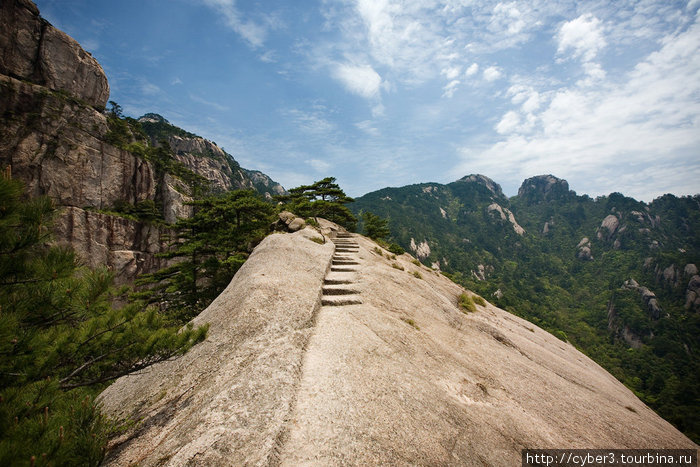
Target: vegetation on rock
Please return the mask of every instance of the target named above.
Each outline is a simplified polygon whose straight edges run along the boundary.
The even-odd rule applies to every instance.
[[[111,275],[104,270],[92,271],[79,267],[73,253],[66,249],[46,246],[55,210],[48,198],[22,199],[22,183],[0,176],[0,325],[0,465],[30,464],[33,457],[38,465],[97,465],[101,460],[107,436],[113,427],[99,413],[94,397],[108,382],[156,363],[182,354],[206,336],[207,328],[170,326],[164,316],[138,301],[117,308],[111,304],[118,293],[111,288]]]
[[[499,306],[534,323],[576,346],[633,390],[635,394],[697,442],[700,438],[700,312],[692,303],[692,277],[700,261],[700,196],[679,198],[669,194],[646,204],[616,193],[595,199],[570,191],[566,182],[551,176],[534,177],[524,182],[517,196],[507,199],[495,183],[483,176],[470,176],[446,185],[432,183],[383,189],[356,199],[351,208],[357,213],[370,211],[389,220],[391,235],[407,250],[423,240],[430,246],[426,262],[439,263],[447,276]],[[496,204],[510,211],[526,232],[521,236],[515,231],[511,222],[488,207]],[[654,293],[655,305],[649,305],[650,295],[622,287],[630,278]]]

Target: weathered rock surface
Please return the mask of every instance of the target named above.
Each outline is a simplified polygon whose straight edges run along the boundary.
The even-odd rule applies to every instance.
[[[700,311],[700,275],[693,275],[688,284],[686,292],[686,298],[685,309],[692,309],[696,311]]]
[[[527,203],[532,204],[571,197],[576,194],[569,189],[568,181],[556,177],[552,175],[541,175],[526,179],[521,185],[518,191],[518,197],[524,199]]]
[[[223,293],[194,322],[211,324],[209,337],[183,357],[157,365],[142,374],[121,378],[100,395],[106,413],[142,421],[113,443],[106,465],[176,466],[191,465],[519,465],[522,448],[698,448],[692,442],[643,404],[631,391],[573,347],[525,321],[488,304],[473,313],[463,314],[457,304],[461,288],[436,272],[412,264],[409,254],[390,260],[373,252],[377,244],[354,234],[356,270],[352,286],[363,303],[344,306],[321,306],[320,302],[334,247],[331,242],[321,245],[309,240],[319,233],[309,228],[293,234],[272,234],[260,244]]]
[[[98,62],[73,39],[40,17],[37,7],[30,0],[3,0],[0,4],[0,74],[39,84],[55,91],[62,91],[87,103],[98,108],[104,108],[109,96],[109,88],[106,76]]]
[[[484,186],[495,196],[500,198],[504,198],[505,196],[500,185],[488,177],[484,175],[478,174],[473,174],[464,177],[458,180],[458,182],[476,183]]]
[[[23,181],[30,196],[47,195],[63,210],[55,231],[57,242],[72,246],[88,266],[108,265],[115,270],[117,281],[123,283],[131,281],[136,273],[150,272],[161,263],[153,255],[163,248],[154,226],[121,218],[111,219],[93,210],[112,210],[117,203],[134,205],[145,200],[158,202],[166,222],[173,223],[179,218],[191,215],[192,207],[187,205],[189,189],[178,177],[167,173],[158,173],[148,161],[106,142],[109,129],[107,118],[95,108],[103,108],[109,94],[107,81],[100,65],[72,39],[40,18],[38,9],[30,0],[3,0],[0,4],[0,167],[10,166],[13,177]],[[264,187],[261,193],[281,194],[285,190],[262,173],[254,172],[254,180],[227,154],[213,143],[179,130],[193,137],[170,138],[178,159],[189,168],[208,179],[220,190]]]
[[[92,267],[104,266],[113,271],[117,285],[129,283],[138,275],[154,271],[166,265],[166,260],[157,257],[156,255],[167,250],[164,228],[152,224],[135,222],[125,218],[88,211],[74,207],[66,207],[58,219],[56,229],[59,234],[57,244],[72,247],[85,263]]]
[[[617,216],[612,213],[604,218],[599,229],[598,230],[597,235],[598,239],[603,239],[608,240],[612,239],[613,235],[617,232],[620,225],[620,222]]]
[[[622,288],[637,291],[648,310],[649,314],[652,319],[658,319],[661,317],[662,309],[658,302],[657,298],[654,292],[643,286],[640,286],[634,279],[630,279],[623,282]]]
[[[577,246],[578,250],[576,255],[578,259],[587,260],[593,260],[592,252],[592,248],[590,240],[584,236]]]
[[[487,211],[490,213],[496,212],[502,220],[507,220],[511,223],[514,230],[518,235],[524,235],[525,231],[517,222],[512,212],[508,209],[502,207],[496,203],[492,203],[487,207]]]
[[[243,169],[234,158],[213,142],[174,126],[159,114],[149,113],[139,119],[147,133],[151,132],[151,142],[154,146],[159,144],[162,137],[161,130],[168,129],[166,140],[174,153],[177,160],[184,164],[187,168],[200,175],[210,182],[211,186],[215,192],[222,192],[237,189],[254,189],[269,197],[284,194],[286,189],[261,172]]]

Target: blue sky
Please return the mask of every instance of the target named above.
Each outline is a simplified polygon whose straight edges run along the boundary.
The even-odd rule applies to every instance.
[[[580,194],[601,195],[616,191],[647,201],[665,193],[681,195],[700,193],[700,0],[530,1],[450,0],[262,0],[36,0],[43,16],[79,41],[105,68],[111,87],[111,97],[132,117],[156,111],[178,126],[220,144],[246,168],[261,170],[288,188],[333,175],[349,195],[356,196],[385,187],[424,182],[448,183],[470,173],[483,173],[502,185],[507,195],[514,195],[525,177],[551,173],[566,180]]]

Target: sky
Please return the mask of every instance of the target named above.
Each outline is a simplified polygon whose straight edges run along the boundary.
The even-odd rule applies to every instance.
[[[616,191],[646,202],[666,193],[685,195],[700,193],[700,0],[561,0],[498,1],[480,0],[110,0],[35,0],[43,17],[73,37],[101,63],[110,82],[111,98],[122,106],[125,114],[136,118],[150,111],[161,114],[173,124],[218,143],[244,167],[263,171],[288,189],[332,175],[351,197],[382,188],[427,182],[449,183],[471,173],[481,173],[501,184],[507,196],[515,195],[524,178],[548,173],[567,180],[572,190],[595,197]]]

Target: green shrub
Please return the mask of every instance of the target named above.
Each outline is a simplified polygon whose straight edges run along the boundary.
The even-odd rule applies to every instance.
[[[399,245],[395,243],[391,243],[388,247],[387,250],[396,255],[401,255],[405,253],[405,250]]]
[[[414,329],[419,330],[421,329],[419,327],[413,319],[407,318],[402,318],[400,319],[414,328]]]
[[[325,244],[325,242],[323,238],[319,237],[313,237],[308,239],[316,243],[321,244]]]
[[[474,296],[472,299],[475,304],[480,306],[484,307],[486,306],[486,302],[482,297],[478,296]]]
[[[466,293],[462,293],[459,298],[459,305],[463,312],[475,312],[476,308],[475,304],[471,296]]]
[[[417,266],[421,266],[422,264],[419,260],[415,259],[411,260],[412,263]]]
[[[404,269],[405,268],[397,263],[392,263],[392,267],[395,269],[397,269],[403,271]]]
[[[422,275],[418,271],[414,271],[413,274],[413,276],[419,279],[422,279]]]

